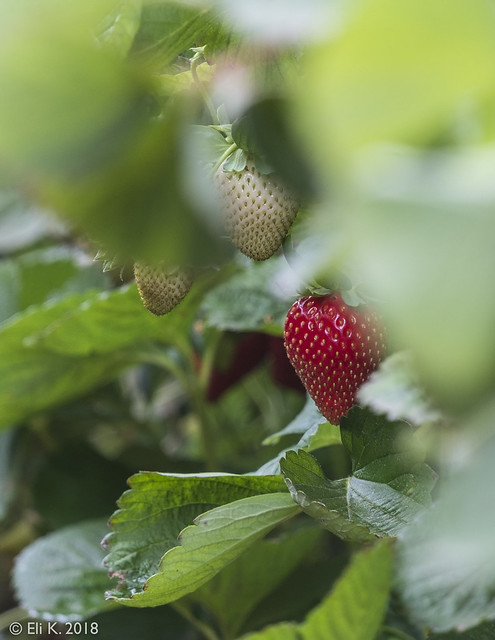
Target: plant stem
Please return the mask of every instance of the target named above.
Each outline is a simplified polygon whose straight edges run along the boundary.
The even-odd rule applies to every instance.
[[[202,54],[197,53],[191,60],[191,74],[194,82],[200,94],[209,113],[212,120],[213,124],[217,125],[221,124],[218,117],[217,112],[205,87],[203,83],[199,78],[197,72],[197,68],[203,58]]]
[[[182,354],[189,370],[185,370],[179,366],[162,350],[156,348],[140,351],[137,355],[138,362],[158,365],[173,374],[180,382],[189,396],[194,410],[199,419],[200,433],[206,466],[209,471],[217,471],[217,462],[214,441],[215,426],[212,420],[212,416],[205,402],[205,397],[192,361],[191,350],[178,342],[174,345]]]
[[[382,631],[387,633],[391,635],[399,640],[414,640],[414,638],[408,634],[407,633],[395,628],[387,626],[383,626]]]
[[[236,143],[235,142],[230,145],[215,164],[212,170],[212,173],[216,173],[216,172],[223,162],[238,148]]]
[[[197,619],[186,606],[177,602],[175,602],[170,605],[181,615],[205,636],[209,640],[220,640],[219,636],[216,633],[210,626]]]

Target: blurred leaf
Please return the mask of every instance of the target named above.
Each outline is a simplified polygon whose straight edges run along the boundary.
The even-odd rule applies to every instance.
[[[153,358],[144,353],[151,340],[177,341],[179,335],[187,331],[189,325],[185,320],[195,307],[193,302],[191,307],[185,302],[165,318],[157,318],[148,313],[142,305],[135,287],[131,285],[115,291],[77,294],[30,309],[14,317],[0,328],[0,424],[4,425],[19,421],[36,412],[61,403],[95,388],[118,373],[122,368],[142,358]]]
[[[43,175],[74,175],[120,152],[124,140],[142,125],[146,111],[144,98],[147,94],[146,81],[112,55],[97,47],[91,36],[90,28],[96,26],[98,19],[114,2],[102,1],[98,9],[93,1],[85,3],[72,3],[70,7],[49,0],[39,7],[30,7],[29,11],[13,11],[3,26],[0,39],[0,80],[2,87],[2,98],[0,102],[0,136],[2,143],[0,158],[15,169],[31,171]]]
[[[260,172],[264,173],[276,172],[282,181],[301,197],[306,198],[314,197],[316,189],[314,174],[307,163],[293,132],[288,123],[287,114],[288,106],[285,101],[279,98],[266,98],[249,107],[242,117],[232,124],[232,137],[239,147],[255,155],[255,164],[259,155],[271,169]],[[289,84],[291,77],[284,79]]]
[[[216,233],[215,221],[196,213],[192,204],[194,197],[188,194],[187,177],[190,170],[188,159],[184,157],[183,140],[186,122],[194,117],[194,107],[185,96],[166,103],[159,117],[146,122],[135,135],[118,135],[123,144],[120,152],[103,165],[69,180],[55,180],[41,184],[42,194],[54,209],[106,248],[111,253],[148,262],[165,262],[172,266],[190,264],[198,265],[217,264],[230,254],[230,244]]]
[[[102,565],[103,553],[100,545],[101,539],[107,529],[106,521],[92,520],[82,522],[55,532],[37,540],[21,552],[17,559],[14,572],[14,584],[21,606],[45,620],[62,620],[85,618],[113,607],[114,603],[105,600],[104,593],[111,583],[107,574]]]
[[[62,226],[51,216],[46,212],[22,201],[19,195],[14,192],[2,191],[0,195],[0,254],[8,254],[24,248],[48,236],[59,234],[62,230]]]
[[[69,293],[81,292],[96,288],[105,286],[106,280],[100,267],[92,263],[85,255],[78,251],[63,247],[52,247],[23,254],[17,258],[0,262],[0,282],[4,282],[5,286],[0,289],[0,322],[32,305],[43,303],[49,299],[60,298]]]
[[[131,489],[123,494],[118,503],[120,508],[112,517],[110,522],[113,531],[105,540],[110,552],[104,561],[111,572],[126,581],[117,586],[112,595],[116,597],[128,597],[137,592],[141,592],[146,581],[158,572],[162,556],[177,545],[177,537],[181,531],[202,513],[216,506],[225,504],[251,496],[283,490],[284,485],[281,478],[258,477],[221,474],[178,475],[143,472],[132,477],[129,481]]]
[[[368,277],[375,295],[380,298],[392,346],[411,351],[414,362],[428,391],[450,408],[457,410],[470,405],[492,388],[495,377],[495,341],[492,336],[495,319],[495,297],[491,283],[491,275],[495,269],[495,218],[493,214],[495,195],[491,173],[493,150],[476,152],[423,154],[399,149],[387,149],[370,155],[362,167],[360,202],[354,209],[354,215],[346,217],[345,224],[355,241],[354,257]]]
[[[346,23],[336,39],[315,48],[306,58],[302,85],[298,96],[300,125],[309,135],[319,158],[327,162],[333,160],[333,151],[337,149],[345,156],[363,145],[378,141],[426,142],[444,128],[446,122],[466,100],[479,100],[492,92],[495,52],[495,17],[489,0],[456,0],[450,3],[447,12],[443,0],[368,0],[357,3],[348,14]],[[321,167],[324,180],[327,163]]]
[[[249,38],[251,42],[262,43],[269,47],[306,42],[321,36],[332,23],[337,23],[340,11],[339,3],[335,1],[321,0],[253,0],[248,4],[237,2],[233,0],[217,0],[217,5],[225,12],[226,18],[233,28]]]
[[[459,632],[452,631],[445,633],[437,634],[433,633],[428,635],[428,640],[492,640],[495,635],[495,622],[486,622],[467,631]]]
[[[371,408],[374,412],[385,414],[389,420],[403,419],[415,425],[419,426],[425,423],[437,421],[442,418],[440,412],[434,409],[420,386],[411,361],[410,354],[403,352],[399,352],[387,358],[363,385],[358,389],[358,399],[361,404]]]
[[[200,310],[205,321],[209,325],[223,330],[240,331],[262,331],[281,336],[289,304],[278,296],[276,290],[270,286],[270,280],[275,277],[278,268],[276,260],[271,260],[265,263],[250,265],[242,272],[234,275],[227,281],[214,288],[206,295]]]
[[[434,508],[423,514],[421,518],[401,532],[398,550],[397,585],[413,621],[439,632],[472,627],[487,619],[495,618],[495,557],[493,541],[495,533],[495,511],[493,503],[495,441],[492,436],[477,452],[469,458],[469,462],[443,481]]]
[[[140,28],[135,39],[131,54],[144,62],[162,69],[170,65],[181,54],[186,54],[191,47],[208,45],[209,50],[215,50],[219,43],[224,43],[226,38],[222,35],[222,31],[216,15],[210,8],[202,9],[190,6],[185,3],[169,2],[146,2],[143,6]]]
[[[140,25],[141,20],[142,0],[123,0],[115,8],[102,22],[99,27],[98,40],[107,48],[124,57],[129,51]]]
[[[79,441],[72,445],[63,447],[47,456],[42,467],[36,476],[33,485],[33,499],[35,508],[47,524],[54,529],[87,519],[107,516],[115,507],[115,501],[125,487],[128,469],[113,461],[102,457],[87,445]]]
[[[321,531],[306,528],[288,532],[274,538],[260,540],[225,568],[216,576],[191,596],[194,601],[199,601],[215,614],[224,637],[237,637],[251,611],[260,602],[287,578],[314,545]],[[232,598],[234,592],[236,597]]]
[[[422,462],[422,456],[414,442],[408,424],[399,422],[392,423],[356,407],[342,421],[341,431],[343,444],[351,456],[352,474],[349,478],[333,481],[326,479],[320,466],[314,457],[302,450],[296,453],[289,451],[280,465],[293,499],[311,516],[320,521],[323,526],[344,539],[364,542],[376,536],[395,536],[421,513],[430,502],[430,493],[435,480],[432,470]]]
[[[315,609],[310,613],[301,628],[303,638],[313,640],[374,640],[383,619],[388,600],[392,569],[392,548],[389,543],[383,542],[356,555],[348,569],[338,581],[330,595]]]
[[[299,513],[299,509],[287,493],[271,493],[244,498],[215,508],[196,517],[193,524],[182,530],[179,536],[179,545],[169,549],[160,562],[159,572],[151,576],[146,582],[141,591],[132,593],[127,597],[117,597],[119,602],[133,606],[154,606],[174,601],[195,590],[214,576],[258,540],[279,524]]]

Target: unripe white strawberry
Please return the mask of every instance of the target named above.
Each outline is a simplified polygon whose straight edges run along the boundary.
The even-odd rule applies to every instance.
[[[149,311],[158,316],[163,315],[169,312],[181,302],[187,294],[191,287],[193,282],[192,275],[189,270],[178,268],[168,269],[162,264],[158,264],[152,265],[141,262],[136,262],[134,266],[134,273],[138,290],[144,305]]]
[[[225,228],[235,246],[247,256],[255,260],[265,260],[271,257],[280,247],[299,209],[299,202],[292,192],[278,180],[274,174],[263,175],[256,168],[252,160],[248,159],[246,167],[240,171],[224,171],[222,164],[214,175],[223,210]]]

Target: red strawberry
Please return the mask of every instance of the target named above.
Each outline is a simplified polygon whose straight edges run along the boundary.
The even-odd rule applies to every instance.
[[[180,303],[187,294],[192,285],[192,275],[188,270],[177,268],[168,269],[162,264],[156,264],[152,265],[140,262],[134,264],[134,273],[139,294],[145,307],[155,315],[163,315],[167,313]]]
[[[284,347],[284,338],[277,336],[268,336],[270,364],[270,371],[272,380],[280,386],[291,389],[300,393],[305,394],[305,389],[300,379],[296,374],[287,356],[287,353]]]
[[[329,295],[318,297],[304,297],[296,301],[289,310],[285,325],[285,344],[288,356],[296,372],[322,414],[333,424],[337,424],[355,402],[356,391],[376,368],[385,354],[384,334],[378,315],[364,306],[352,307],[346,304],[338,292]]]
[[[266,354],[267,348],[267,335],[260,333],[233,333],[227,332],[223,337],[221,345],[221,351],[214,364],[206,392],[207,400],[215,403],[226,391],[234,386],[239,382],[262,362]]]
[[[283,186],[274,174],[263,175],[256,169],[252,160],[248,159],[246,166],[240,171],[224,171],[222,164],[216,173],[215,178],[224,211],[224,221],[225,227],[234,245],[247,256],[255,260],[264,260],[270,258],[280,247],[299,209],[299,202],[289,189]]]

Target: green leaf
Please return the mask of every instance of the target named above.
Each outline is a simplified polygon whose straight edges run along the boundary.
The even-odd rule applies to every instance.
[[[246,636],[245,640],[282,640],[289,638],[296,640],[357,640],[374,640],[383,619],[389,595],[392,569],[393,551],[392,546],[385,541],[356,555],[351,564],[332,591],[316,608],[311,611],[304,622],[299,625],[282,624],[269,627],[263,631]]]
[[[117,598],[118,602],[139,607],[154,606],[174,601],[195,590],[214,576],[258,540],[280,523],[297,514],[299,510],[287,493],[272,493],[248,497],[210,510],[196,517],[193,524],[185,528],[179,535],[180,546],[173,547],[164,555],[160,563],[159,572],[150,577],[140,592],[133,593],[127,598]]]
[[[186,303],[179,305],[173,311],[163,318],[155,317],[144,309],[134,284],[130,284],[113,291],[93,293],[84,297],[69,297],[62,301],[59,306],[50,305],[49,312],[33,311],[33,320],[37,321],[39,329],[31,328],[29,339],[29,346],[40,347],[56,353],[73,356],[87,356],[114,352],[154,339],[166,342],[174,342],[180,334],[188,330],[183,326],[190,318],[193,309]],[[44,315],[44,324],[40,323]]]
[[[243,272],[234,275],[227,281],[214,288],[206,295],[200,310],[205,321],[209,326],[213,326],[223,330],[242,331],[264,331],[271,334],[282,335],[286,315],[290,304],[277,296],[271,281],[276,276],[279,265],[278,260],[273,259],[264,263],[248,265]]]
[[[356,555],[347,571],[338,581],[330,595],[314,610],[310,613],[301,628],[303,638],[313,640],[374,640],[384,616],[388,600],[392,570],[392,548],[389,543],[383,542]]]
[[[492,435],[475,453],[468,454],[468,461],[443,481],[433,508],[402,532],[399,542],[396,582],[413,622],[439,632],[457,629],[468,629],[487,619],[495,619],[495,554],[493,542],[495,531],[495,512],[492,507],[493,503],[495,441]],[[493,409],[485,418],[487,428],[493,433]]]
[[[102,537],[107,529],[106,521],[90,520],[57,531],[37,540],[21,552],[17,559],[14,571],[14,584],[20,604],[35,615],[45,619],[62,620],[86,618],[107,609],[112,608],[114,604],[105,600],[104,594],[111,584],[110,580],[102,565],[103,553],[100,543]]]
[[[105,561],[111,572],[122,577],[126,582],[120,586],[123,593],[115,592],[115,596],[128,595],[141,590],[147,579],[158,572],[161,558],[169,550],[175,547],[181,530],[192,523],[197,516],[213,507],[255,495],[282,491],[285,487],[280,477],[237,476],[226,474],[173,475],[156,473],[139,473],[129,480],[131,490],[124,493],[118,502],[120,509],[111,517],[112,533],[105,539],[110,551]]]
[[[194,601],[199,601],[215,614],[224,637],[237,637],[251,611],[288,577],[316,543],[322,530],[303,528],[298,530],[289,530],[278,536],[261,540],[254,545],[191,596]],[[235,599],[231,598],[234,591],[236,595]]]
[[[288,452],[286,458],[281,463],[281,468],[293,498],[308,514],[317,519],[332,532],[347,540],[365,541],[377,536],[396,536],[430,504],[430,493],[435,480],[432,470],[422,462],[422,454],[415,443],[409,425],[398,422],[392,423],[356,407],[342,421],[341,431],[343,444],[351,456],[352,474],[349,478],[333,481],[326,479],[317,460],[304,451]]]
[[[309,451],[328,446],[342,443],[338,427],[329,424],[319,411],[311,398],[308,395],[306,403],[301,412],[282,430],[270,436],[263,441],[263,445],[273,445],[278,443],[280,439],[288,435],[297,434],[302,434],[302,436],[296,444],[286,448],[281,451],[271,460],[261,466],[256,473],[262,475],[267,475],[280,473],[280,461],[288,451],[302,449]]]
[[[361,404],[370,408],[377,413],[384,413],[389,420],[403,419],[415,425],[420,426],[426,423],[441,420],[441,413],[433,408],[424,391],[419,385],[418,377],[413,368],[410,354],[403,352],[398,352],[387,358],[362,386],[358,391],[358,399]]]
[[[304,80],[299,96],[305,129],[311,132],[311,141],[326,164],[334,161],[332,149],[336,147],[344,154],[352,153],[360,146],[375,142],[390,141],[420,143],[431,139],[442,130],[466,99],[473,101],[481,100],[492,91],[493,61],[495,54],[495,20],[490,2],[486,0],[460,0],[450,3],[447,17],[443,0],[372,0],[358,3],[349,14],[345,26],[336,38],[316,47],[306,56]]]
[[[211,9],[199,9],[176,2],[146,2],[143,7],[140,27],[130,54],[147,63],[162,69],[170,65],[179,55],[187,52],[191,47],[201,45],[209,45],[213,49],[222,35],[216,15]]]
[[[177,341],[180,334],[187,331],[189,315],[195,311],[194,299],[189,307],[186,301],[164,319],[157,318],[148,313],[142,305],[134,284],[114,291],[77,294],[30,309],[13,317],[10,322],[0,326],[0,425],[16,422],[34,413],[82,394],[114,376],[126,366],[148,355],[139,351],[147,349],[150,340]],[[152,353],[156,357],[156,348]]]
[[[361,522],[349,513],[347,499],[347,480],[332,481],[326,479],[316,459],[306,452],[302,451],[297,452],[289,451],[285,459],[280,462],[280,466],[290,492],[296,503],[310,516],[316,519],[323,526],[343,539],[363,543],[371,541],[374,537],[366,524]]]
[[[310,396],[307,396],[306,403],[301,411],[285,428],[278,432],[267,437],[263,442],[264,445],[272,445],[277,444],[283,436],[294,434],[300,435],[304,434],[310,429],[317,428],[321,425],[327,422],[318,409]]]

